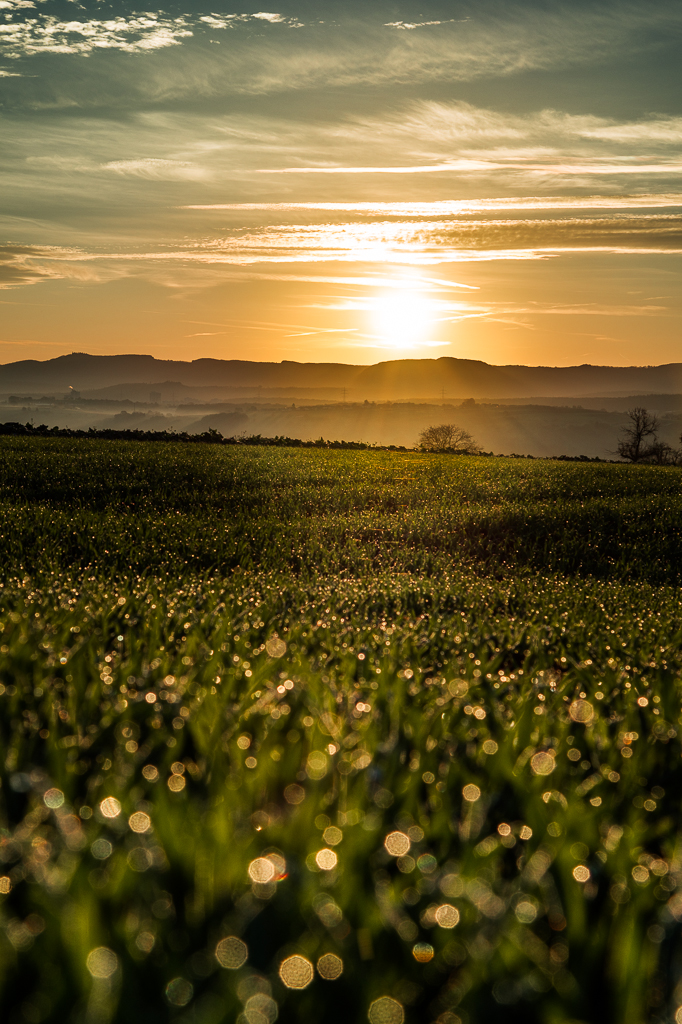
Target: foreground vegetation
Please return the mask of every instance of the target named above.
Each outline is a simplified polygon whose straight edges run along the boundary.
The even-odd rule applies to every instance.
[[[0,1001],[4,1019],[14,1022],[338,1022],[473,1024],[486,1019],[545,1023],[675,1021],[681,989],[682,850],[677,797],[682,780],[679,732],[682,700],[680,474],[676,468],[587,465],[371,452],[327,452],[4,438],[0,443],[0,545],[5,573],[0,599]]]

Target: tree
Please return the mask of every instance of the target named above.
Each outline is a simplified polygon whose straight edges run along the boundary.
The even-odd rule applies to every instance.
[[[665,442],[656,440],[650,447],[646,461],[659,465],[673,465],[678,464],[681,453],[677,451],[670,445]]]
[[[453,424],[443,424],[441,425],[428,427],[420,433],[417,444],[418,449],[422,451],[455,453],[464,454],[479,454],[482,450],[470,434],[464,429]]]
[[[645,461],[659,461],[662,446],[658,441],[658,433],[659,423],[657,418],[642,407],[635,407],[627,412],[630,423],[622,429],[616,452],[622,457],[634,463]],[[650,443],[646,442],[651,439]]]

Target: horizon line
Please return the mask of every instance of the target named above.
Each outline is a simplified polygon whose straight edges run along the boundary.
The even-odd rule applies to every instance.
[[[510,368],[522,368],[532,370],[608,369],[615,370],[644,370],[663,369],[667,367],[682,367],[682,361],[656,364],[611,364],[577,363],[565,364],[493,363],[482,360],[452,355],[404,357],[380,360],[373,363],[350,363],[337,360],[331,361],[305,361],[289,359],[275,360],[257,360],[208,356],[203,356],[189,360],[162,358],[146,353],[93,353],[82,351],[71,351],[46,359],[26,359],[0,363],[0,371],[6,368],[23,364],[45,364],[74,357],[86,357],[90,359],[144,359],[165,363],[174,363],[191,366],[203,362],[238,363],[250,364],[256,366],[281,366],[286,365],[309,366],[346,366],[362,370],[367,368],[396,363],[416,362],[431,363],[447,360],[501,369]]]

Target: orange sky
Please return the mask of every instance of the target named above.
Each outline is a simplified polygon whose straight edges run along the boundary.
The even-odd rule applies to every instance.
[[[63,0],[4,0],[0,38],[1,133],[4,141],[0,158],[0,361],[48,357],[76,349],[96,353],[141,352],[172,358],[208,357],[369,362],[395,357],[453,355],[506,364],[660,363],[681,360],[681,105],[677,68],[682,11],[676,4],[568,3],[432,3],[426,7],[391,3],[331,5],[287,2],[274,12],[179,3],[140,18],[127,3],[73,5]]]

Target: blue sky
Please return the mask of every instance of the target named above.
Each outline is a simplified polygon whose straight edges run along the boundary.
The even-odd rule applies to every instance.
[[[658,363],[680,360],[682,104],[679,64],[682,7],[677,3],[283,3],[268,11],[246,5],[172,3],[146,11],[130,3],[0,0],[0,360],[44,358],[74,349],[101,352],[142,351],[179,359],[198,356],[364,362],[407,355],[459,355],[500,363]]]

